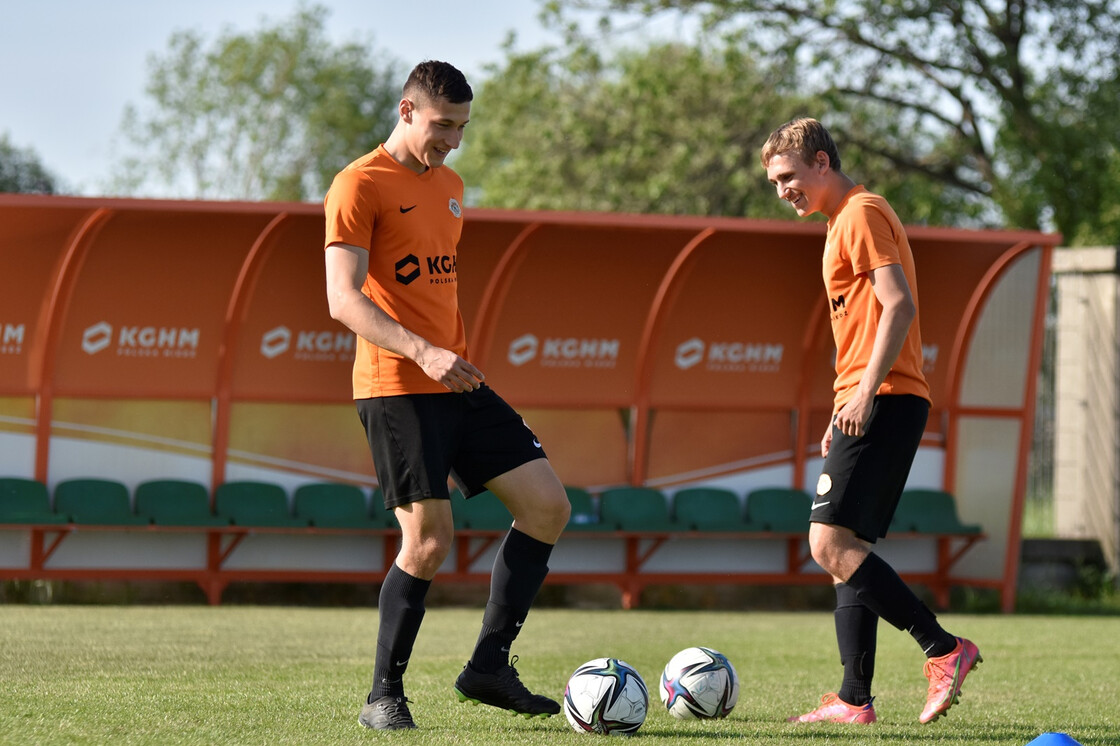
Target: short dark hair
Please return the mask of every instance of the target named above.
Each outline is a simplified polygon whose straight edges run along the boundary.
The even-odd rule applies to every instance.
[[[782,125],[769,136],[761,151],[761,161],[764,168],[768,166],[770,160],[776,156],[791,153],[798,155],[805,164],[813,164],[817,152],[823,151],[829,156],[831,168],[837,171],[842,171],[840,156],[836,145],[827,129],[818,120],[806,117],[792,120]]]
[[[455,104],[473,101],[473,92],[463,73],[447,62],[429,60],[420,63],[412,70],[403,87],[403,98],[421,98],[428,102],[443,99]]]

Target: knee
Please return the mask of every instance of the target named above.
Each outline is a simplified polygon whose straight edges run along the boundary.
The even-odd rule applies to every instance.
[[[857,537],[848,529],[832,525],[813,523],[810,528],[809,541],[811,555],[820,567],[839,581],[844,582],[856,571],[869,552],[868,545]]]
[[[841,549],[832,532],[811,530],[809,536],[809,546],[812,559],[826,572],[835,576],[839,567],[839,558]]]
[[[554,493],[547,502],[545,509],[548,512],[550,524],[558,531],[562,531],[566,526],[570,518],[571,512],[571,505],[565,490],[562,488]]]
[[[566,526],[570,516],[571,508],[566,492],[561,485],[556,488],[542,490],[534,501],[525,504],[514,518],[516,527],[535,538],[550,543],[554,543]]]
[[[563,530],[567,523],[571,512],[571,507],[566,493],[561,486],[557,488],[542,491],[532,511],[530,516],[525,516],[543,529],[553,531],[558,535]]]
[[[810,541],[810,551],[812,559],[824,570],[829,573],[833,574],[830,568],[831,563],[829,557],[827,546],[822,542]]]
[[[408,572],[414,576],[429,579],[433,577],[449,555],[453,536],[451,531],[434,531],[413,537],[403,536],[398,563]]]

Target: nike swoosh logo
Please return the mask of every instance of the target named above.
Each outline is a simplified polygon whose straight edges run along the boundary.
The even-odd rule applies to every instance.
[[[534,438],[533,443],[536,448],[540,448],[542,447],[540,441]]]
[[[396,667],[402,667],[406,665],[408,663],[409,659],[405,659],[404,661],[398,661],[395,663]]]
[[[825,506],[830,504],[830,503],[826,501],[827,502],[814,503],[812,504],[812,508],[810,509],[814,510],[818,508],[819,507]]]
[[[516,622],[515,623],[515,627],[519,628],[523,626],[524,622],[522,621],[518,621]]]
[[[405,207],[403,205],[399,207],[400,213],[404,214],[414,209],[417,205],[413,205],[409,207]]]

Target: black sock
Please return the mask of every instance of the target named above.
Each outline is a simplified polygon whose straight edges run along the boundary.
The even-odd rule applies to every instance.
[[[861,601],[873,611],[898,629],[906,631],[916,640],[928,657],[935,657],[951,652],[956,644],[956,639],[941,627],[932,611],[921,601],[890,566],[872,552],[846,582],[855,589]]]
[[[862,602],[853,588],[841,582],[835,586],[837,603],[834,615],[837,639],[843,671],[843,683],[837,694],[842,701],[855,706],[861,707],[871,702],[871,686],[874,673],[877,636],[877,625],[879,616]]]
[[[424,599],[432,582],[409,575],[394,563],[386,575],[379,596],[379,622],[376,658],[371,692],[367,700],[371,702],[381,696],[403,696],[403,676],[425,612]]]
[[[470,660],[470,666],[481,673],[492,673],[508,663],[509,651],[548,572],[547,564],[553,546],[535,539],[512,527],[499,547],[492,572],[490,597],[485,610],[481,632]]]

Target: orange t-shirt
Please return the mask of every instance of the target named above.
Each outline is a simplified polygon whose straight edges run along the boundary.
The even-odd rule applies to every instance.
[[[418,174],[397,162],[382,146],[353,162],[336,176],[325,198],[325,247],[340,242],[369,250],[369,270],[362,292],[401,325],[438,346],[468,357],[464,325],[459,309],[457,290],[457,245],[461,234],[463,182],[455,172],[444,165]],[[444,386],[428,377],[415,362],[358,337],[353,372],[354,399],[417,393],[449,393]]]
[[[852,398],[869,361],[882,311],[868,276],[871,270],[894,264],[902,266],[916,309],[918,305],[916,276],[912,252],[901,221],[885,199],[858,185],[849,192],[829,220],[823,263],[823,274],[830,307],[832,329],[836,347],[835,406],[837,410]],[[919,320],[920,316],[916,314],[899,355],[878,390],[877,394],[913,394],[930,400],[929,386],[924,376]]]

